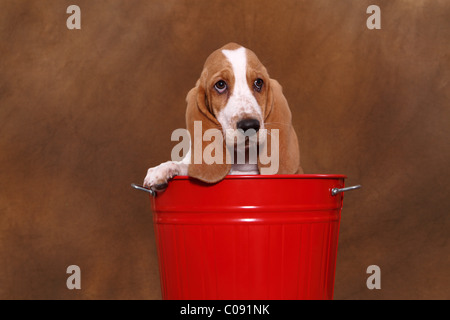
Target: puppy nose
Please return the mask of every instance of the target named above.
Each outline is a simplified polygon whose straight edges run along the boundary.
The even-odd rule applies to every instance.
[[[254,129],[256,133],[258,131],[260,127],[260,122],[256,119],[250,118],[248,119],[244,119],[237,122],[237,129],[240,129],[244,131],[244,133],[249,129]]]

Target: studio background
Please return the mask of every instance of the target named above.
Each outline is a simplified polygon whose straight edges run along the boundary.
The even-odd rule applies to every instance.
[[[130,182],[142,183],[147,168],[168,160],[174,143],[170,141],[172,130],[185,127],[185,97],[200,75],[205,59],[212,51],[232,41],[252,49],[267,68],[271,77],[279,80],[290,106],[301,149],[301,161],[306,173],[334,173],[348,175],[347,185],[362,184],[363,189],[345,195],[341,224],[335,286],[335,299],[450,299],[449,218],[450,98],[450,3],[446,1],[323,0],[313,1],[288,0],[230,1],[184,0],[12,1],[0,0],[0,241],[0,299],[161,299],[150,202],[146,195],[130,188]],[[67,7],[73,3],[81,7],[81,30],[67,30]],[[373,3],[381,7],[381,30],[368,30],[366,8]],[[70,264],[81,267],[81,290],[68,290],[66,269]],[[368,290],[366,268],[374,264],[381,267],[381,290]]]

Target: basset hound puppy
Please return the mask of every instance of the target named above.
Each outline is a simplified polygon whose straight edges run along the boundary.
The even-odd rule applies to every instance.
[[[302,174],[303,170],[300,164],[300,154],[297,137],[291,121],[291,112],[280,85],[277,81],[270,78],[266,69],[254,53],[250,50],[234,43],[230,43],[213,52],[207,59],[200,77],[195,86],[187,95],[186,125],[190,135],[190,150],[181,161],[168,161],[157,166],[149,169],[144,180],[144,186],[153,190],[160,191],[167,187],[169,179],[177,175],[187,175],[205,182],[214,183],[219,181],[229,174],[240,174],[244,175],[265,173],[276,174]],[[248,154],[244,156],[245,162],[234,161],[237,150],[234,138],[231,143],[224,136],[233,129],[242,133],[251,132],[245,138],[245,148],[240,150],[248,150],[250,141],[258,144],[257,152],[265,151],[267,156],[274,152],[278,152],[277,156],[279,162],[274,173],[269,170],[270,164],[261,160],[258,152],[258,161],[248,161]],[[205,151],[207,143],[194,140],[194,133],[200,129],[202,135],[212,128],[223,134],[222,145],[222,160],[214,163],[199,162],[194,159],[195,150]],[[277,149],[272,149],[272,139],[274,129],[277,129]],[[264,129],[269,134],[265,137],[261,135],[256,139],[250,139],[253,132],[261,133]]]

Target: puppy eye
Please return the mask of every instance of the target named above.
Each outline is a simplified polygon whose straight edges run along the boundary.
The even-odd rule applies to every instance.
[[[215,88],[218,93],[222,93],[227,89],[227,85],[225,81],[221,80],[217,82],[214,87],[215,87]]]
[[[259,78],[255,80],[254,83],[255,90],[259,92],[261,91],[263,84],[264,83],[262,79]]]

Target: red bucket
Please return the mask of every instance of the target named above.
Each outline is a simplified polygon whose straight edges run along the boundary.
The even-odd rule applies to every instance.
[[[228,176],[221,182],[211,185],[184,176],[176,177],[170,182],[167,190],[152,199],[153,216],[158,254],[163,299],[225,299],[229,300],[242,299],[332,299],[333,295],[340,217],[343,201],[343,192],[360,186],[344,188],[344,175],[254,175],[248,176]]]

